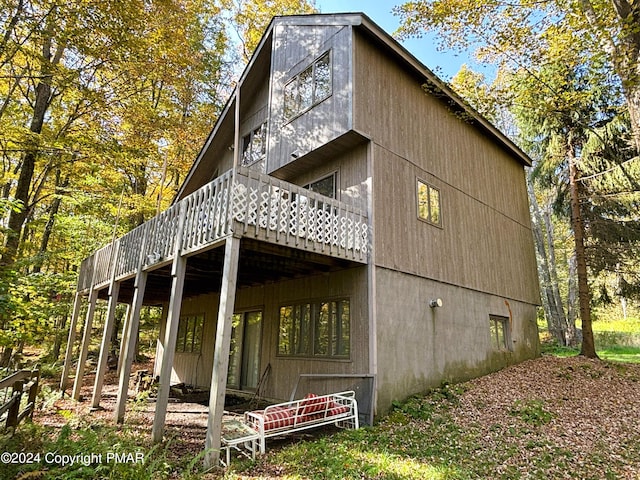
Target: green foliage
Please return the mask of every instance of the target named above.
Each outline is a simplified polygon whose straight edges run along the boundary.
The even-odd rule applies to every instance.
[[[65,478],[70,479],[158,480],[172,478],[199,478],[202,456],[175,459],[169,452],[169,443],[150,446],[147,433],[141,434],[127,428],[117,427],[95,422],[90,425],[69,412],[70,423],[58,428],[44,427],[35,423],[22,423],[14,435],[0,435],[0,451],[14,453],[21,452],[41,455],[32,463],[4,463],[0,468],[1,478],[39,478],[44,480]]]
[[[116,235],[122,235],[166,207],[174,197],[234,85],[238,63],[233,52],[235,35],[227,30],[232,19],[247,52],[251,53],[272,15],[311,11],[314,5],[306,0],[248,1],[133,1],[93,2],[50,0],[0,0],[0,143],[1,215],[10,219],[0,230],[0,267],[0,322],[4,322],[0,345],[17,347],[49,341],[45,332],[68,299],[58,305],[54,300],[46,312],[46,292],[54,279],[32,279],[31,274],[60,275],[76,271],[81,261]]]
[[[316,12],[314,0],[223,0],[222,4],[230,13],[229,23],[236,33],[240,41],[240,53],[244,64],[248,62],[257,46],[265,30],[274,16],[312,13]]]
[[[553,418],[553,414],[545,410],[543,401],[532,399],[522,402],[524,401],[517,400],[513,405],[510,411],[510,414],[519,418],[525,422],[534,426],[541,426],[550,422]]]

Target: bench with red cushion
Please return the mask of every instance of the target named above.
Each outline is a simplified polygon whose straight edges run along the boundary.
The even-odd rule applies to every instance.
[[[357,404],[353,390],[334,394],[322,395],[309,394],[302,399],[269,406],[263,410],[249,412],[245,412],[245,422],[258,432],[260,436],[260,450],[263,454],[266,448],[266,437],[280,436],[324,425],[334,424],[344,428],[359,428]]]

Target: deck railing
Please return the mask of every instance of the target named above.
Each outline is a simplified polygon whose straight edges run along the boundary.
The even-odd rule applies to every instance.
[[[176,241],[180,242],[180,255],[198,253],[232,233],[317,252],[366,264],[369,245],[369,225],[364,210],[255,171],[241,167],[227,172],[175,204],[165,211],[94,253],[82,262],[78,287],[80,291],[108,282],[111,278],[122,279],[133,276],[139,268],[152,268],[173,259],[176,249]],[[184,222],[182,230],[178,228],[182,217]],[[182,231],[181,239],[177,239],[178,231]]]
[[[16,427],[25,417],[32,417],[35,407],[36,398],[38,391],[40,374],[38,368],[31,370],[21,370],[14,373],[3,379],[0,379],[0,395],[3,395],[2,405],[0,403],[0,422],[6,422],[6,427]],[[23,395],[26,391],[27,395],[27,403],[20,412]]]

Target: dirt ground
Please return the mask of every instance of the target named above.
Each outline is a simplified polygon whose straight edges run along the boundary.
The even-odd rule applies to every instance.
[[[164,438],[169,439],[168,446],[171,455],[177,458],[185,456],[196,456],[204,449],[207,426],[209,391],[187,389],[181,391],[172,387],[165,421]],[[60,428],[69,422],[70,413],[90,423],[99,422],[115,424],[115,412],[119,380],[115,371],[108,371],[105,376],[99,409],[90,408],[96,372],[88,369],[84,376],[81,391],[80,401],[73,400],[70,396],[73,389],[73,380],[69,381],[65,394],[47,407],[35,412],[34,421],[44,425]],[[136,376],[139,371],[153,372],[153,361],[133,364],[128,394],[129,398],[125,415],[125,424],[150,439],[151,431],[154,419],[156,404],[152,399],[135,402],[130,401],[137,397],[139,392],[136,388]],[[263,408],[267,403],[254,398],[227,397],[225,410],[240,414],[247,410]],[[51,387],[58,388],[57,384]]]
[[[70,398],[74,382],[70,381],[65,394],[46,409],[40,410],[34,415],[34,421],[46,425],[60,427],[68,422],[69,412],[89,421],[94,420],[115,424],[114,418],[118,387],[118,379],[114,370],[106,373],[99,409],[91,409],[91,401],[96,372],[89,371],[85,374],[79,402]],[[165,428],[165,438],[180,438],[171,442],[171,452],[178,456],[186,454],[198,454],[204,447],[208,409],[208,392],[196,392],[191,395],[185,395],[178,399],[173,393],[168,404]],[[155,402],[147,400],[134,403],[128,401],[125,417],[125,423],[132,428],[139,430],[141,433],[150,435],[155,411]],[[129,396],[130,400],[136,396],[135,373],[144,370],[153,372],[153,363],[135,363],[132,368],[132,376],[129,386]]]

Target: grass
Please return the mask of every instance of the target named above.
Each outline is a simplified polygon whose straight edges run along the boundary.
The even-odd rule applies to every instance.
[[[632,363],[640,363],[640,348],[636,347],[618,346],[614,345],[610,346],[602,346],[596,345],[596,352],[601,359],[606,361]],[[579,355],[580,349],[578,348],[559,346],[554,342],[546,341],[542,343],[542,353],[553,355],[564,358]]]
[[[202,463],[201,456],[178,458],[171,452],[170,443],[152,444],[147,430],[134,425],[116,425],[90,417],[82,417],[69,410],[58,410],[66,423],[62,426],[46,426],[25,419],[16,429],[0,430],[0,479],[77,480],[92,479],[111,480],[160,480],[173,478],[190,479],[200,478],[198,471]],[[44,385],[40,400],[43,405],[51,405],[59,393]]]
[[[149,447],[148,434],[143,437],[128,430],[109,425],[99,424],[86,425],[70,414],[69,423],[60,428],[45,427],[36,423],[27,422],[20,425],[15,434],[6,433],[0,437],[0,451],[15,453],[15,461],[3,461],[0,465],[0,478],[74,479],[97,479],[139,480],[169,478],[170,474],[181,469],[190,472],[186,465],[172,465],[173,461],[169,461],[165,447]]]
[[[617,362],[634,363],[640,363],[640,317],[629,317],[625,319],[621,319],[614,316],[600,315],[600,317],[592,323],[596,346],[596,352],[602,360]],[[566,347],[558,346],[548,333],[545,321],[538,322],[541,339],[542,353],[563,357],[579,355],[579,348]]]
[[[291,480],[315,479],[332,480],[350,479],[429,480],[512,479],[531,478],[618,479],[627,466],[637,464],[633,458],[640,453],[640,439],[637,435],[626,440],[624,452],[627,457],[612,461],[610,456],[594,452],[591,456],[557,441],[548,433],[557,429],[553,424],[557,416],[542,399],[514,400],[508,411],[508,420],[489,425],[473,421],[462,424],[454,413],[461,392],[460,387],[445,387],[396,404],[390,414],[374,426],[354,431],[345,431],[271,451],[257,463],[234,463],[225,478],[232,480],[276,477]]]

